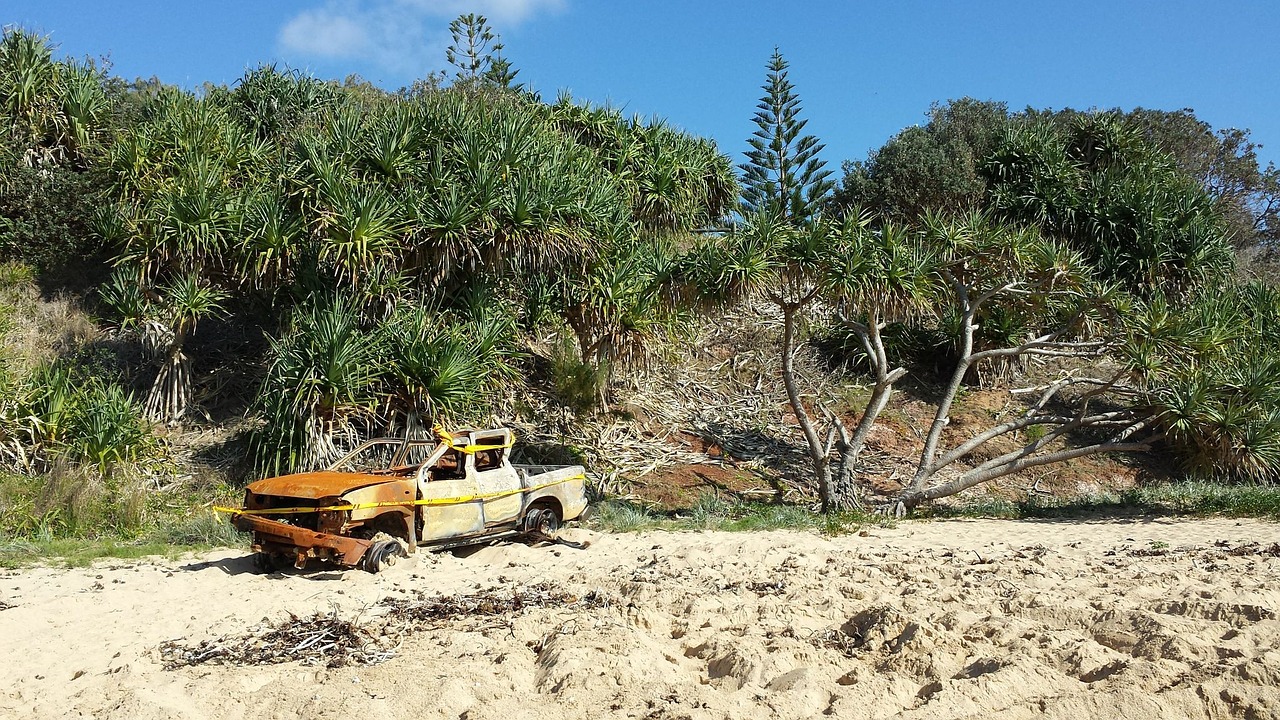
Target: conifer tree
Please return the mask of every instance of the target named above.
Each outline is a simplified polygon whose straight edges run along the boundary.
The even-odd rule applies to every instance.
[[[499,56],[503,46],[483,15],[471,13],[461,15],[451,22],[449,28],[453,40],[446,50],[446,60],[458,69],[457,76],[460,81],[471,81],[486,76],[493,67],[495,56]],[[505,67],[509,66],[503,61]]]
[[[758,127],[749,140],[748,162],[739,166],[743,173],[743,212],[748,215],[763,212],[772,214],[785,223],[801,223],[811,218],[818,208],[820,201],[835,187],[824,161],[817,156],[825,148],[814,135],[801,135],[808,121],[799,117],[801,109],[800,100],[787,76],[788,64],[776,48],[769,64],[766,83],[761,87],[766,93],[760,100],[753,121]]]

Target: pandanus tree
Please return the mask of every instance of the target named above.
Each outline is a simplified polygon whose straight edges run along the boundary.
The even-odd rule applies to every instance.
[[[120,312],[126,323],[135,323],[156,359],[156,375],[143,405],[153,420],[171,422],[180,420],[189,408],[193,384],[190,361],[183,347],[200,318],[219,311],[227,290],[241,285],[238,255],[245,216],[262,192],[259,170],[268,156],[266,146],[230,119],[223,107],[174,91],[163,96],[151,120],[132,129],[112,150],[108,161],[115,177],[117,204],[98,218],[99,232],[117,249],[117,275],[103,297]]]
[[[824,512],[859,504],[849,479],[858,453],[854,437],[865,439],[865,433],[850,436],[837,416],[827,413],[828,428],[821,428],[806,405],[794,366],[805,320],[821,302],[838,298],[842,282],[851,302],[862,298],[849,277],[841,277],[838,267],[860,261],[856,248],[869,230],[867,219],[855,216],[836,227],[818,215],[832,184],[819,154],[823,147],[813,135],[802,135],[806,122],[799,117],[800,102],[787,75],[787,62],[775,50],[754,121],[758,128],[749,141],[748,162],[743,165],[742,213],[745,226],[711,242],[693,257],[694,275],[703,291],[726,299],[735,295],[754,295],[770,302],[781,316],[780,371],[790,406],[802,431]],[[840,442],[837,472],[833,472],[831,455]],[[886,380],[892,372],[885,368],[880,380]],[[878,339],[880,320],[872,321]],[[876,399],[877,405],[888,390],[882,389]],[[874,263],[857,267],[873,271]]]
[[[1116,315],[1126,299],[1115,286],[1097,282],[1084,256],[1030,228],[1009,227],[981,214],[958,218],[926,217],[925,241],[939,256],[938,271],[949,291],[949,311],[955,314],[958,350],[955,363],[943,387],[914,475],[890,509],[900,514],[925,501],[940,498],[1014,472],[1095,453],[1148,450],[1159,437],[1148,409],[1133,395],[1135,375],[1130,367],[1120,366],[1107,376],[1071,371],[1041,387],[1025,389],[1033,398],[1016,416],[944,448],[944,436],[955,400],[970,373],[984,364],[1027,358],[1077,358],[1092,360],[1104,357],[1123,337]],[[1023,330],[1006,345],[977,342],[985,318],[1000,318]],[[1010,437],[1024,437],[1024,443],[955,473],[954,465],[992,446],[993,440]],[[1061,441],[1084,436],[1091,440],[1066,447]]]
[[[289,330],[272,343],[271,360],[256,406],[266,422],[253,438],[260,473],[324,467],[359,437],[378,432],[419,432],[434,421],[480,421],[484,400],[514,378],[514,328],[507,310],[482,299],[468,303],[465,296],[450,304],[406,300],[383,322],[369,323],[358,304],[341,294],[315,295],[294,313]]]
[[[612,135],[600,143],[587,143],[569,129],[561,112],[520,91],[467,84],[394,96],[316,84],[295,74],[259,67],[231,90],[211,90],[201,100],[179,93],[163,94],[139,129],[123,138],[111,156],[120,210],[101,224],[118,241],[120,273],[141,278],[144,301],[132,304],[154,313],[172,293],[160,292],[176,279],[198,274],[207,288],[266,295],[284,335],[273,345],[271,377],[262,394],[328,374],[320,360],[332,354],[304,338],[335,326],[316,313],[350,318],[351,333],[328,333],[335,338],[375,338],[417,327],[423,337],[403,344],[418,353],[393,364],[401,369],[369,385],[377,413],[366,413],[367,398],[354,393],[291,391],[289,403],[260,402],[263,416],[291,420],[284,436],[267,431],[258,447],[281,466],[317,464],[337,450],[343,436],[370,416],[383,423],[426,420],[422,415],[452,412],[447,393],[423,390],[437,385],[427,366],[437,363],[440,378],[460,377],[455,360],[467,354],[501,375],[498,356],[460,341],[474,331],[492,339],[510,335],[486,321],[483,332],[457,313],[453,301],[481,285],[503,288],[502,297],[518,297],[548,277],[602,289],[584,313],[588,352],[632,357],[638,330],[656,324],[648,310],[657,306],[657,290],[622,293],[637,302],[613,303],[608,285],[639,265],[656,237],[704,226],[720,216],[737,191],[727,160],[709,144],[655,123],[628,123],[609,118]],[[325,299],[340,295],[342,307]]]
[[[647,122],[637,117],[627,118],[612,108],[576,104],[563,95],[550,110],[560,130],[594,151],[603,170],[613,178],[629,218],[617,231],[597,238],[602,248],[595,256],[584,256],[582,270],[554,277],[540,284],[552,306],[575,335],[581,361],[596,368],[598,405],[608,408],[608,380],[617,367],[644,365],[654,348],[682,322],[687,298],[679,292],[683,286],[678,270],[682,254],[694,243],[691,232],[720,224],[739,189],[728,159],[711,142],[679,133],[660,121]]]
[[[899,497],[883,509],[897,513],[1019,471],[1100,453],[1141,452],[1158,448],[1175,458],[1190,475],[1221,480],[1273,482],[1280,477],[1280,392],[1275,356],[1280,344],[1280,297],[1273,289],[1259,285],[1199,291],[1174,303],[1158,291],[1150,298],[1134,298],[1090,279],[1078,253],[1027,235],[1039,247],[1019,273],[1003,283],[993,274],[984,281],[953,261],[949,266],[957,306],[976,317],[983,301],[1042,304],[1022,309],[1040,318],[1041,332],[1016,345],[963,353],[930,428],[915,475]],[[965,368],[1009,355],[1086,361],[1063,365],[1060,375],[1039,385],[1010,391],[1026,400],[1012,407],[1005,420],[943,448],[947,416]],[[1002,259],[999,249],[1019,244],[1005,233],[996,246],[980,240],[985,264]],[[1000,438],[1006,439],[995,452],[987,450]],[[976,456],[980,459],[956,470],[957,465]]]
[[[377,373],[385,361],[375,334],[365,329],[357,307],[341,295],[315,296],[293,314],[290,326],[281,338],[272,341],[269,365],[255,407],[266,422],[252,438],[259,472],[276,473],[323,467],[340,454],[339,437],[355,438],[358,429],[373,427],[379,402]]]
[[[853,212],[840,221],[815,220],[799,228],[768,214],[754,215],[748,225],[702,245],[690,258],[688,274],[703,299],[727,302],[744,298],[760,298],[777,307],[782,320],[779,366],[789,404],[804,437],[815,483],[825,512],[859,505],[855,476],[859,457],[874,423],[889,402],[894,384],[906,374],[906,369],[892,366],[883,332],[889,323],[927,317],[939,292],[937,260],[918,234],[892,224],[874,227],[872,216]],[[819,399],[814,408],[807,404],[794,366],[806,321],[821,315],[839,321],[860,339],[875,383],[862,415],[852,429]]]
[[[628,359],[656,320],[648,311],[658,298],[647,280],[641,293],[625,270],[646,267],[639,259],[653,243],[632,199],[654,194],[636,191],[604,162],[600,149],[575,140],[546,106],[518,93],[477,94],[466,88],[447,88],[376,106],[348,105],[337,108],[320,123],[300,133],[292,148],[290,172],[282,177],[283,199],[273,199],[269,192],[249,205],[249,214],[273,219],[246,236],[245,266],[294,277],[295,293],[310,294],[325,288],[343,293],[362,333],[399,333],[387,381],[377,383],[380,422],[422,423],[457,411],[452,390],[503,375],[501,357],[491,349],[506,344],[513,330],[489,319],[478,325],[458,314],[451,301],[487,284],[506,288],[508,296],[563,281],[574,306],[556,306],[565,315],[582,310],[585,353]],[[317,463],[335,447],[310,438],[318,433],[341,436],[343,423],[363,420],[367,415],[309,411],[303,416],[331,418],[302,424],[313,430],[268,440],[272,447],[309,447],[267,453],[283,462]],[[725,160],[702,144],[687,143],[700,151],[681,181],[702,188]],[[674,187],[663,203],[687,225],[699,224],[712,211],[695,207],[688,187]],[[660,152],[684,159],[671,148],[684,140],[676,132],[638,124],[635,133],[648,133]],[[322,396],[291,394],[320,409]],[[312,324],[298,322],[288,334],[312,332]],[[619,296],[609,286],[615,282],[633,285]],[[273,354],[283,358],[287,346],[278,345]],[[652,227],[678,221],[658,218]],[[291,365],[306,359],[294,353]],[[477,346],[473,338],[490,338]]]
[[[563,319],[575,338],[580,361],[593,370],[595,402],[598,409],[607,410],[610,404],[609,381],[618,369],[645,367],[662,340],[671,338],[685,317],[681,300],[677,293],[676,265],[680,259],[672,241],[637,237],[629,242],[615,241],[593,260],[582,274],[573,273],[547,279],[539,290],[543,301]]]
[[[405,423],[422,425],[428,421],[476,420],[476,408],[487,406],[485,400],[505,383],[517,378],[514,315],[506,304],[500,302],[484,289],[477,286],[448,306],[407,305],[391,317],[385,328],[388,353],[391,359],[388,381],[392,387],[393,406],[403,414]]]
[[[55,47],[44,37],[16,27],[6,27],[0,37],[0,257],[17,258],[45,270],[63,270],[70,260],[96,255],[97,243],[88,222],[94,208],[102,204],[103,176],[96,163],[109,139],[109,108],[105,72],[90,60],[54,59]]]
[[[984,166],[991,183],[990,207],[1005,220],[1039,227],[1045,235],[1060,239],[1084,255],[1104,279],[1115,281],[1140,294],[1161,288],[1185,293],[1202,283],[1223,278],[1233,265],[1232,253],[1214,202],[1196,180],[1179,171],[1172,159],[1146,143],[1135,125],[1112,113],[1077,115],[1065,126],[1041,118],[1014,125]]]
[[[838,504],[849,504],[844,498],[856,497],[855,478],[858,460],[873,426],[890,401],[894,385],[907,374],[907,368],[892,364],[884,332],[891,323],[917,323],[935,316],[936,301],[941,294],[941,257],[937,250],[912,230],[900,224],[885,221],[872,230],[872,216],[856,211],[847,214],[834,233],[830,255],[824,258],[822,272],[825,299],[831,303],[838,323],[857,337],[873,380],[871,392],[862,414],[851,433],[837,415],[823,407],[829,426],[825,449],[832,446],[838,451],[838,462],[832,478],[835,496],[842,499]]]
[[[62,164],[83,165],[103,131],[109,103],[104,89],[105,74],[90,61],[53,60],[53,47],[46,38],[19,28],[7,27],[0,38],[0,117],[6,125],[6,147],[14,155],[9,161],[28,167],[49,167]]]
[[[595,238],[611,234],[627,220],[613,179],[600,173],[592,152],[569,141],[543,118],[532,101],[513,95],[479,98],[462,91],[446,90],[370,111],[354,106],[335,112],[327,126],[298,140],[298,171],[290,191],[298,204],[311,246],[325,270],[346,281],[378,262],[390,261],[428,290],[445,290],[466,284],[471,276],[513,271],[548,271],[596,251]]]
[[[172,277],[165,283],[145,293],[140,277],[117,271],[99,290],[100,299],[118,313],[124,325],[133,327],[138,331],[147,352],[157,367],[155,379],[143,402],[143,412],[149,419],[167,421],[183,418],[191,404],[193,384],[191,361],[183,351],[186,340],[195,330],[200,319],[221,313],[226,294],[194,274]]]
[[[226,96],[219,102],[225,102],[233,119],[240,125],[252,131],[262,140],[280,143],[288,142],[339,104],[341,100],[341,90],[332,84],[307,75],[295,69],[281,68],[275,65],[263,65],[249,71],[230,89],[219,88],[216,92]]]
[[[1158,296],[1137,305],[1130,321],[1131,333],[1118,355],[1141,376],[1143,389],[1156,425],[1165,438],[1165,446],[1190,474],[1213,479],[1273,483],[1280,479],[1280,352],[1280,294],[1272,286],[1256,283],[1232,288],[1205,290],[1189,301]]]

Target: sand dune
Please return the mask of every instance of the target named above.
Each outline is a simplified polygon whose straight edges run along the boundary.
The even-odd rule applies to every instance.
[[[963,521],[915,523],[832,539],[804,533],[569,534],[592,541],[588,550],[506,544],[462,554],[420,555],[381,575],[323,570],[261,577],[238,553],[221,552],[181,561],[108,562],[89,569],[31,569],[1,573],[0,651],[0,718],[195,718],[753,718],[1280,718],[1280,525],[1215,519],[1194,521],[1072,522]],[[161,667],[159,645],[168,639],[198,640],[243,632],[266,619],[337,609],[345,618],[367,613],[382,598],[527,586],[548,580],[578,595],[596,591],[608,601],[584,608],[535,608],[513,618],[459,618],[446,627],[406,636],[393,659],[379,665],[331,668],[298,665]]]

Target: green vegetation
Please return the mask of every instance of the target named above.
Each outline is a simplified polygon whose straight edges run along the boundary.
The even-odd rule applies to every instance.
[[[135,559],[156,556],[177,558],[185,553],[225,547],[247,547],[244,536],[231,530],[225,521],[218,521],[224,531],[220,534],[210,534],[196,540],[187,540],[180,536],[163,530],[137,540],[107,539],[71,537],[34,537],[0,538],[0,567],[12,568],[51,563],[73,567],[86,566],[95,561],[106,559]]]
[[[1055,518],[1097,519],[1160,515],[1202,517],[1210,516],[1280,518],[1280,488],[1270,485],[1230,484],[1208,481],[1184,481],[1141,486],[1120,492],[1097,494],[1065,499],[1035,496],[1023,502],[991,499],[932,508],[924,517],[946,518],[957,517],[987,517],[1017,519]]]
[[[189,550],[242,545],[245,541],[227,522],[210,511],[211,502],[235,502],[240,491],[225,485],[196,483],[176,484],[157,492],[136,465],[115,464],[104,474],[91,465],[58,464],[40,475],[0,473],[0,566],[18,566],[60,557],[69,563],[82,564],[99,557],[133,558],[148,555],[172,555]]]
[[[691,508],[680,510],[656,510],[641,504],[624,500],[605,500],[597,504],[590,519],[585,523],[589,527],[611,532],[633,532],[651,530],[680,531],[697,531],[706,530],[736,532],[775,530],[801,530],[816,531],[828,535],[839,535],[857,532],[861,527],[891,524],[891,519],[856,511],[846,511],[834,513],[815,513],[808,507],[796,505],[745,501],[729,499],[713,494],[702,494]]]
[[[1230,484],[1207,481],[1185,481],[1141,486],[1122,491],[1062,499],[1036,495],[1019,502],[993,498],[932,507],[919,513],[919,519],[975,518],[1088,520],[1159,516],[1184,517],[1246,517],[1280,519],[1280,488],[1268,485]],[[804,506],[734,500],[704,493],[690,508],[664,511],[626,500],[607,500],[598,504],[586,526],[612,532],[715,530],[733,532],[772,530],[808,530],[830,535],[855,533],[863,527],[892,526],[893,521],[883,516],[856,512],[816,514]]]
[[[0,113],[4,120],[0,129],[0,248],[0,258],[20,260],[51,270],[71,259],[95,255],[99,247],[90,227],[96,202],[107,180],[97,159],[110,108],[107,79],[101,69],[91,63],[72,60],[54,61],[52,48],[44,38],[14,27],[6,27],[0,40]]]
[[[361,437],[418,432],[431,425],[521,420],[557,427],[643,422],[627,403],[637,371],[688,360],[694,331],[727,312],[780,319],[775,358],[806,465],[775,480],[820,502],[823,518],[798,505],[754,505],[704,498],[686,513],[660,518],[634,505],[604,504],[599,522],[608,527],[837,528],[864,523],[865,451],[878,419],[909,418],[890,402],[905,389],[928,408],[913,471],[880,509],[904,513],[1003,476],[1089,454],[1156,451],[1208,485],[1184,498],[1122,500],[1130,504],[1273,515],[1264,486],[1280,479],[1280,306],[1267,256],[1276,239],[1280,189],[1275,168],[1260,168],[1247,131],[1214,131],[1187,111],[1045,112],[965,99],[941,105],[832,182],[780,52],[772,56],[740,173],[717,145],[667,124],[560,97],[550,102],[523,86],[485,17],[465,14],[451,25],[450,76],[435,73],[394,94],[355,79],[339,84],[273,66],[250,69],[237,83],[189,92],[153,81],[126,83],[92,63],[59,58],[46,38],[11,27],[0,38],[0,462],[0,537],[17,555],[70,539],[110,538],[195,545],[228,539],[196,510],[200,494],[233,497],[247,476],[323,467]],[[1013,391],[1014,402],[960,437],[950,430],[955,400],[981,386]],[[845,376],[816,377],[800,358],[814,339],[842,349],[842,366],[865,376],[866,392],[851,393]],[[182,443],[192,425],[220,432],[215,483],[174,482],[206,461]]]

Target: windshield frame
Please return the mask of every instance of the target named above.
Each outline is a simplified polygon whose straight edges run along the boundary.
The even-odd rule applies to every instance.
[[[428,465],[442,446],[433,440],[421,438],[415,439],[382,437],[367,440],[326,468],[329,472],[343,472],[357,474],[379,474],[392,472],[399,468],[407,468],[415,466],[404,463],[410,451],[415,447],[424,446],[429,447],[420,465]],[[345,470],[341,467],[346,464],[371,447],[378,445],[393,445],[400,445],[394,451],[387,467],[377,469]]]

